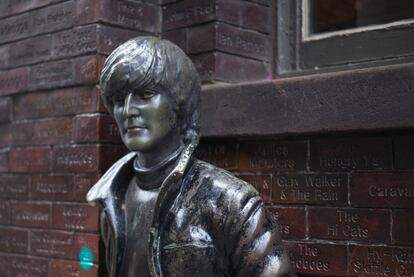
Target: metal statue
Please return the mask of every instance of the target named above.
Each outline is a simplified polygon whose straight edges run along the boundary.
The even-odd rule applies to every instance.
[[[123,142],[131,152],[116,162],[88,192],[87,199],[90,204],[101,206],[101,234],[105,247],[107,269],[111,277],[182,276],[203,276],[291,276],[289,260],[282,246],[276,225],[270,220],[260,195],[252,186],[221,169],[192,157],[199,140],[198,105],[201,87],[199,77],[193,64],[183,51],[171,42],[153,37],[138,37],[119,46],[105,61],[100,83],[104,104],[115,119]]]

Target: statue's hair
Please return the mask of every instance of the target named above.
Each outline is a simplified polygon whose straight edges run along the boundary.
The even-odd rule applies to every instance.
[[[171,102],[174,110],[181,124],[181,131],[184,141],[198,139],[199,130],[198,117],[198,105],[201,86],[199,76],[192,62],[180,48],[169,41],[153,37],[146,36],[134,38],[126,42],[113,51],[109,57],[105,61],[100,80],[101,94],[104,104],[112,115],[114,105],[113,98],[123,98],[129,93],[136,89],[147,90],[154,90],[158,92],[165,93]]]

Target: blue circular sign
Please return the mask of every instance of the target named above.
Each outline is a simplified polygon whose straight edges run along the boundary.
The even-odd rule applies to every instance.
[[[80,265],[83,270],[90,270],[93,266],[94,256],[90,248],[88,247],[82,247],[82,248],[79,253],[79,260]]]

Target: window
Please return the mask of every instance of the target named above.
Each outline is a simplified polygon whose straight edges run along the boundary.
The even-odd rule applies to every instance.
[[[330,70],[366,66],[372,64],[392,63],[410,60],[414,58],[414,0],[343,0],[339,1],[325,0],[279,0],[277,6],[277,43],[276,70],[279,75],[311,72],[325,70]]]

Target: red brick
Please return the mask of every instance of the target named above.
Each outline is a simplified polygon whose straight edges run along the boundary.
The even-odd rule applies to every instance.
[[[210,82],[214,80],[233,83],[234,82],[247,82],[267,79],[271,74],[271,68],[268,63],[219,52],[212,53],[193,55],[192,59],[198,71],[199,71],[203,81]]]
[[[25,67],[22,68],[14,69],[0,72],[0,96],[13,94],[25,91],[28,87],[29,75],[29,68]]]
[[[309,208],[308,217],[309,233],[309,237],[313,238],[339,240],[367,241],[368,242],[390,242],[390,232],[391,234],[390,223],[391,218],[389,211],[379,210],[357,209],[318,208]]]
[[[284,238],[305,238],[306,234],[306,229],[305,208],[287,208],[285,207],[281,208],[275,207],[271,207],[267,209],[270,211],[271,215],[276,222],[278,222],[280,235]]]
[[[187,46],[187,29],[176,29],[178,30],[173,30],[165,32],[162,33],[162,35],[163,39],[167,39],[167,40],[171,41],[181,48],[184,52],[188,53]]]
[[[128,40],[144,34],[145,33],[140,32],[127,30],[122,28],[118,28],[106,26],[98,25],[97,28],[97,45],[98,49],[97,50],[99,54],[103,54],[108,55],[116,48],[120,45]]]
[[[55,31],[71,27],[73,24],[75,12],[74,8],[75,8],[74,1],[66,1],[65,3],[49,6],[45,8],[39,9],[15,16],[0,20],[0,43],[11,41],[36,35]]]
[[[188,40],[188,52],[192,54],[209,51],[218,50],[234,54],[261,60],[266,61],[270,61],[270,56],[269,49],[271,49],[270,44],[270,37],[259,33],[239,28],[229,25],[217,22],[199,26],[189,29]]]
[[[6,125],[1,125],[0,128],[0,145],[3,147],[11,146],[13,143],[12,131],[13,131],[11,123]]]
[[[273,175],[273,203],[306,204],[331,205],[347,205],[348,201],[348,177],[344,174],[297,174],[279,175]]]
[[[349,276],[394,276],[412,276],[414,273],[413,260],[414,252],[414,248],[407,248],[375,246],[368,246],[357,245],[353,246],[350,246],[350,253],[348,267]]]
[[[414,228],[414,210],[395,210],[392,212],[393,216],[392,226],[393,234],[393,240],[396,244],[405,245],[414,245],[414,238],[413,234]]]
[[[90,188],[98,181],[101,176],[99,175],[75,175],[74,180],[74,195],[75,201],[83,202],[86,198],[86,195]]]
[[[51,62],[45,63],[38,65],[33,66],[31,72],[30,81],[30,85],[31,89],[41,89],[46,88],[61,87],[71,85],[76,83],[75,71],[74,60],[60,60],[62,61]]]
[[[19,256],[19,257],[9,257],[10,266],[9,264],[10,272],[10,276],[23,276],[38,277],[42,277],[49,276],[49,263],[47,259],[44,259],[32,257],[24,257]]]
[[[2,200],[1,202],[0,200],[0,224],[6,225],[9,224],[10,218],[10,203],[7,201]]]
[[[294,270],[298,273],[302,273],[311,274],[311,276],[347,276],[347,247],[344,245],[336,244],[304,243],[300,243],[286,242],[286,244],[290,253],[290,258],[293,270]]]
[[[65,31],[57,33],[53,35],[53,58],[63,58],[81,55],[91,53],[97,51],[97,28],[94,24],[89,26],[83,26],[75,28]]]
[[[74,235],[72,232],[52,231],[47,231],[44,230],[40,231],[32,231],[30,236],[31,252],[34,255],[44,256],[51,257],[57,257],[71,259],[74,254]]]
[[[399,136],[394,139],[395,164],[395,168],[398,169],[414,169],[414,136]]]
[[[45,147],[37,148],[28,148],[12,149],[9,154],[10,164],[10,168],[12,172],[46,172],[49,170],[50,148]]]
[[[29,231],[12,228],[8,228],[0,227],[0,247],[1,251],[9,252],[22,253],[27,253],[28,251],[28,232]]]
[[[53,226],[57,228],[69,230],[90,231],[98,231],[99,211],[97,208],[92,207],[87,204],[54,204],[53,209]]]
[[[4,1],[0,1],[0,18],[6,16],[8,16],[10,13],[10,0],[2,0]]]
[[[75,64],[75,71],[76,73],[75,84],[94,84],[99,82],[100,76],[105,58],[104,56],[97,55],[95,56],[91,56],[83,57],[76,59]]]
[[[49,227],[51,224],[50,204],[29,203],[25,202],[20,203],[11,203],[11,223],[15,225],[33,227]]]
[[[104,145],[100,147],[100,159],[99,161],[100,167],[99,167],[101,172],[104,172],[112,166],[114,162],[115,162],[129,152],[129,150],[123,145]]]
[[[121,143],[119,132],[115,121],[112,116],[106,115],[95,115],[93,116],[87,115],[85,116],[80,116],[76,117],[75,122],[75,141],[79,143],[80,142],[114,142]]]
[[[0,99],[0,123],[9,122],[11,121],[12,117],[12,103],[11,98],[7,97],[3,97],[1,98]]]
[[[51,265],[51,275],[49,276],[58,277],[69,277],[73,276],[82,277],[98,277],[98,269],[97,265],[93,265],[91,269],[87,271],[82,269],[80,266],[79,262],[68,261],[64,260],[52,260]]]
[[[202,54],[194,55],[190,56],[190,57],[198,72],[200,76],[201,81],[204,83],[211,83],[214,81],[215,77],[215,67],[216,55],[213,53],[208,53],[206,54]]]
[[[379,207],[402,208],[414,208],[414,174],[406,173],[375,173],[373,174],[363,174],[353,175],[351,179],[351,205],[357,207]]]
[[[237,169],[237,145],[236,143],[221,141],[223,142],[213,141],[215,142],[207,141],[202,141],[197,148],[195,156],[201,160],[206,161],[224,169],[231,170]]]
[[[74,177],[71,175],[34,175],[31,179],[31,195],[32,199],[39,200],[51,200],[70,201],[74,199]]]
[[[98,234],[77,233],[76,233],[74,238],[75,242],[75,246],[74,255],[75,253],[74,259],[79,259],[79,254],[82,248],[84,247],[88,247],[92,251],[94,258],[94,262],[97,262],[99,259],[99,249],[100,235]]]
[[[13,134],[14,140],[15,145],[21,146],[28,145],[43,145],[66,144],[71,142],[72,140],[73,125],[72,118],[64,118],[60,117],[58,118],[53,118],[40,121],[34,121],[30,122],[18,123],[14,124]]]
[[[271,177],[270,175],[266,175],[260,174],[262,175],[239,175],[238,177],[252,185],[256,188],[256,189],[261,195],[265,203],[270,204],[272,201],[272,192]]]
[[[16,99],[15,104],[14,112],[17,119],[44,117],[76,114],[100,111],[99,106],[99,93],[96,87],[76,87],[74,88],[61,89],[50,92],[38,92],[21,95]],[[32,104],[36,102],[36,106]]]
[[[54,105],[54,109],[53,111],[54,115],[81,114],[82,113],[96,112],[105,111],[101,106],[100,92],[98,90],[95,86],[90,86],[88,87],[80,87],[58,90],[54,92],[52,98]]]
[[[11,44],[9,48],[9,64],[14,67],[36,63],[40,62],[45,61],[51,58],[51,35],[45,35],[43,36],[28,39]]]
[[[26,11],[45,6],[55,2],[61,2],[64,0],[13,0],[15,1],[10,1],[10,14],[20,13]]]
[[[263,141],[261,142],[241,143],[239,153],[239,170],[244,171],[257,171],[261,170],[266,171],[292,171],[305,170],[306,166],[307,146],[306,142],[290,142],[268,141]]]
[[[157,6],[143,2],[144,3],[121,0],[116,1],[108,0],[104,0],[96,1],[98,0],[87,1],[83,0],[81,1],[77,1],[78,19],[78,23],[83,24],[101,21],[115,25],[127,28],[156,34],[160,32],[161,9]]]
[[[11,44],[7,44],[7,45],[0,46],[0,57],[1,55],[2,59],[0,59],[0,69],[5,69],[9,68],[10,64],[10,48]],[[0,4],[0,11],[1,9],[1,2]],[[1,10],[0,12],[1,14]]]
[[[29,194],[29,180],[28,176],[20,175],[0,175],[0,199],[27,199]]]
[[[0,150],[0,172],[8,172],[9,170],[9,151],[7,150]]]
[[[235,0],[217,0],[217,20],[230,23],[238,26],[266,33],[270,33],[272,24],[271,17],[271,10],[267,7],[261,6],[256,4]]]
[[[99,160],[99,149],[97,145],[76,145],[74,146],[69,146],[55,147],[53,150],[53,171],[58,172],[96,172],[100,169]]]
[[[167,6],[163,8],[163,17],[162,21],[164,30],[169,30],[178,28],[202,23],[214,20],[215,18],[215,0],[185,0]]]
[[[372,170],[391,169],[392,154],[391,149],[391,140],[384,138],[348,138],[350,139],[343,138],[345,139],[319,140],[311,141],[310,156],[310,164],[311,170],[318,171],[341,171],[364,170]]]
[[[1,254],[0,255],[0,276],[7,277],[9,277],[9,266],[10,262],[9,261],[9,257],[5,255]],[[1,9],[1,5],[0,7]]]

